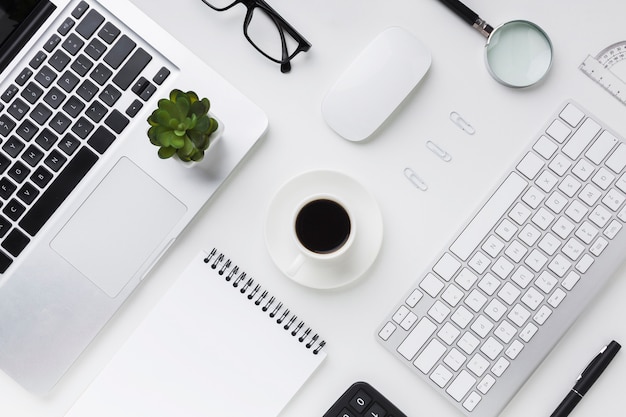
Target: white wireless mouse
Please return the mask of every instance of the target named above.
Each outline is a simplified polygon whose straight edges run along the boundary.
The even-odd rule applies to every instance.
[[[362,51],[331,88],[323,100],[321,109],[324,119],[333,130],[346,139],[352,141],[361,141],[370,136],[391,114],[419,82],[429,69],[432,61],[430,52],[423,43],[405,29],[398,27],[391,27],[382,32]]]

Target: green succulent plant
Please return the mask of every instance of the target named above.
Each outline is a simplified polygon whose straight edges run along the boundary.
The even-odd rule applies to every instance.
[[[158,156],[163,159],[169,158],[176,155],[183,161],[201,161],[205,151],[209,146],[211,141],[211,134],[217,130],[218,126],[217,120],[209,116],[210,102],[207,98],[199,99],[194,91],[183,92],[174,88],[168,98],[159,100],[158,106],[148,118],[149,125],[148,136],[152,144],[159,147]]]

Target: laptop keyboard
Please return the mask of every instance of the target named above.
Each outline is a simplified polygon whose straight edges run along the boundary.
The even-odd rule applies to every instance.
[[[82,0],[64,12],[54,33],[25,59],[25,64],[6,75],[0,103],[0,273],[4,273],[63,202],[143,107],[144,102],[150,99],[169,75],[168,64],[154,63],[165,60],[146,51],[125,27],[107,16],[106,12]]]
[[[624,259],[625,237],[622,230],[626,219],[626,143],[575,102],[568,102],[558,109],[497,188],[472,219],[417,280],[392,311],[379,329],[378,340],[396,357],[468,416],[492,417],[498,414]]]

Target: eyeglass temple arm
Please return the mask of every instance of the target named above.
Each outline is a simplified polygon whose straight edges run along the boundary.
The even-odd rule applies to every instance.
[[[202,0],[203,3],[212,9],[216,11],[224,11],[229,9],[239,3],[240,2],[236,1],[229,5],[225,7],[220,8],[216,7],[211,4],[206,0]]]
[[[256,3],[260,4],[262,8],[266,8],[270,12],[276,23],[279,23],[281,27],[289,33],[299,44],[298,51],[307,51],[311,48],[311,43],[309,42],[290,24],[274,9],[267,3],[263,0],[256,0]]]

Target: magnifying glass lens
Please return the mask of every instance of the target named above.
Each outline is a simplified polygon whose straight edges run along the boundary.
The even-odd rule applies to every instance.
[[[552,46],[548,37],[542,29],[530,22],[517,20],[506,23],[494,30],[489,37],[486,47],[486,62],[490,72],[497,80],[506,85],[514,87],[526,87],[539,81],[549,71],[552,60]]]

